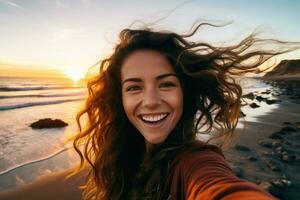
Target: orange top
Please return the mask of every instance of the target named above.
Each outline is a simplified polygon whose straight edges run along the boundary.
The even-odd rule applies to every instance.
[[[172,165],[171,177],[169,176],[167,180],[167,184],[169,188],[166,188],[169,193],[168,200],[177,200],[181,199],[194,200],[235,200],[239,199],[248,200],[274,200],[275,198],[262,190],[257,185],[238,178],[227,164],[223,155],[218,147],[211,145],[198,144],[176,157]]]

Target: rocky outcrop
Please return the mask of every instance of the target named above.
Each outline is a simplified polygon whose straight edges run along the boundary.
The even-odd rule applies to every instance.
[[[65,122],[59,119],[56,119],[54,120],[50,118],[44,118],[46,119],[41,119],[31,124],[30,127],[34,128],[32,129],[36,129],[53,128],[59,128],[64,127],[69,125]]]
[[[300,59],[296,59],[298,60],[283,60],[271,71],[265,74],[264,77],[282,76],[295,76],[300,77]]]

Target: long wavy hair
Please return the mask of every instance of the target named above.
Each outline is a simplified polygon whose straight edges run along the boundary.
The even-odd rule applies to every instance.
[[[147,28],[135,30],[125,28],[120,34],[120,41],[115,47],[114,51],[110,57],[100,61],[100,73],[88,81],[88,95],[84,109],[77,114],[77,121],[80,131],[74,140],[74,146],[81,159],[81,167],[86,164],[91,168],[83,192],[83,199],[162,199],[164,191],[165,178],[170,170],[170,165],[175,156],[189,147],[195,140],[198,132],[209,134],[214,127],[219,131],[210,138],[222,137],[226,141],[231,139],[237,124],[240,113],[241,105],[242,88],[236,81],[234,77],[250,72],[259,73],[261,64],[276,55],[291,51],[292,47],[279,51],[265,51],[255,47],[264,44],[288,44],[275,40],[258,39],[255,33],[245,38],[237,44],[225,47],[219,47],[203,42],[192,42],[188,39],[196,34],[203,25],[215,25],[204,23],[195,25],[190,34],[182,35],[172,32],[157,32]],[[172,66],[182,85],[184,96],[183,114],[177,125],[163,144],[156,145],[151,152],[146,153],[144,139],[138,131],[127,118],[122,104],[121,81],[120,75],[122,64],[129,54],[138,50],[154,50],[163,54]],[[83,116],[87,116],[85,127],[80,121]]]

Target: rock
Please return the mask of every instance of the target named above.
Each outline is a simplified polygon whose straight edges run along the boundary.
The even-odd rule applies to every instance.
[[[293,123],[297,126],[296,127],[300,129],[300,121],[298,122]]]
[[[240,113],[239,117],[245,117],[246,115],[244,112],[240,111]]]
[[[69,125],[65,122],[59,119],[56,119],[54,120],[50,118],[44,118],[46,119],[41,119],[31,124],[30,127],[34,128],[32,129],[36,129],[53,128],[59,128],[64,127]]]
[[[272,183],[275,187],[276,186],[280,188],[284,188],[285,186],[285,184],[280,180],[274,180],[276,181],[272,181]]]
[[[257,101],[261,102],[262,101],[266,101],[267,98],[265,98],[261,96],[257,96],[256,99]]]
[[[282,152],[281,160],[284,162],[289,163],[295,160],[296,158],[297,157],[293,154],[283,154]]]
[[[270,148],[273,147],[272,144],[273,143],[263,141],[259,141],[259,144],[262,146]]]
[[[257,161],[258,160],[257,157],[251,156],[249,156],[246,158],[250,161]]]
[[[283,135],[290,135],[291,133],[287,131],[283,130],[281,130],[277,132],[278,134]]]
[[[281,143],[277,141],[273,141],[272,143],[272,147],[276,148],[277,147],[281,145]]]
[[[265,151],[264,150],[263,155],[268,156],[273,156],[275,154],[272,152]]]
[[[271,90],[269,89],[264,92],[261,92],[261,94],[270,94],[271,92]]]
[[[280,140],[284,138],[279,134],[281,133],[278,132],[276,132],[272,134],[269,136],[269,138],[274,139],[280,139]]]
[[[256,108],[261,107],[255,103],[251,103],[249,106],[252,108]]]
[[[259,185],[260,188],[264,190],[269,192],[271,194],[277,197],[282,197],[283,189],[279,187],[275,186],[275,185],[268,181],[262,181]]]
[[[259,185],[260,188],[266,191],[269,191],[269,188],[272,187],[272,183],[267,181],[262,181]]]
[[[239,144],[234,145],[234,148],[239,151],[250,151],[250,148],[247,147]]]
[[[283,124],[288,125],[292,125],[292,123],[288,122],[283,122]]]
[[[287,186],[291,186],[292,184],[292,182],[286,179],[283,179],[281,180],[284,185]]]
[[[278,146],[279,147],[275,148],[275,151],[278,153],[282,153],[284,150],[282,146]]]
[[[294,128],[290,126],[289,126],[282,128],[281,131],[290,132],[294,132],[298,131]]]
[[[276,172],[280,172],[282,170],[279,168],[280,167],[276,165],[273,161],[269,160],[267,163],[267,165],[271,170]]]
[[[270,105],[275,103],[278,102],[274,99],[266,99],[266,103]]]
[[[240,178],[243,178],[244,171],[243,170],[241,167],[234,165],[231,166],[231,167],[234,172],[236,175],[237,176]]]
[[[245,95],[242,96],[242,98],[247,98],[253,100],[254,100],[255,97],[252,91],[251,93],[249,93]]]

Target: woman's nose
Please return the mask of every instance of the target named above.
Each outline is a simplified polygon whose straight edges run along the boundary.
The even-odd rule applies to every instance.
[[[161,103],[161,98],[159,92],[155,89],[148,89],[150,90],[146,90],[144,94],[143,102],[143,106],[147,107],[148,108],[154,108],[160,105]]]

